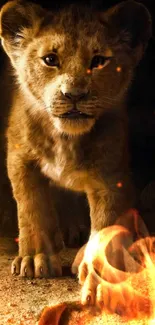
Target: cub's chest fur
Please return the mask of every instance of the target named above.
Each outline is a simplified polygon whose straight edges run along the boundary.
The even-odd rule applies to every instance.
[[[79,156],[73,144],[66,144],[66,146],[59,143],[59,146],[56,146],[53,150],[54,155],[53,155],[52,159],[48,158],[45,158],[45,157],[41,159],[41,169],[42,173],[60,185],[67,188],[77,191],[84,191],[84,185],[87,184],[88,180],[88,172],[85,165],[84,161],[79,160]]]

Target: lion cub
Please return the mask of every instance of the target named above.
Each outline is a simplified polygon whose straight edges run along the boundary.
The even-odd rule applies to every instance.
[[[134,204],[133,193],[128,165],[127,142],[127,123],[126,114],[123,105],[126,92],[133,76],[134,69],[141,58],[151,35],[151,21],[149,13],[144,6],[133,1],[126,1],[105,12],[94,12],[89,8],[77,7],[73,5],[66,9],[48,12],[35,4],[19,1],[10,1],[2,7],[0,15],[0,32],[2,45],[9,58],[14,75],[12,89],[8,96],[12,97],[7,133],[7,168],[18,210],[19,240],[19,255],[12,264],[12,273],[28,276],[42,277],[52,275],[61,275],[61,267],[57,254],[63,245],[56,215],[49,182],[74,191],[86,193],[90,209],[91,227],[90,238],[104,227],[114,223],[116,219]]]

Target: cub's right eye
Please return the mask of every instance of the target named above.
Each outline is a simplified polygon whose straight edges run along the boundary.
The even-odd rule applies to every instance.
[[[42,58],[45,64],[50,67],[59,67],[60,63],[59,65],[59,60],[58,56],[54,53],[47,55]]]

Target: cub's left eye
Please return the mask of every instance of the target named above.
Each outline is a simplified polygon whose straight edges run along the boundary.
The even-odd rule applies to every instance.
[[[94,56],[91,62],[90,70],[91,69],[96,68],[100,68],[100,69],[104,67],[108,64],[109,64],[111,57],[107,57],[99,55],[95,55],[97,56]]]
[[[44,62],[47,66],[54,67],[59,67],[60,63],[59,65],[59,60],[58,56],[54,53],[48,55],[46,56],[45,56],[42,58]]]

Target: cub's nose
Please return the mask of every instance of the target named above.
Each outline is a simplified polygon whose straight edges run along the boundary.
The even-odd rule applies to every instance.
[[[62,93],[63,95],[70,100],[75,103],[76,102],[81,101],[79,100],[85,99],[87,98],[89,91],[87,90],[74,88],[72,89],[71,90],[67,92],[63,92],[62,90]]]

